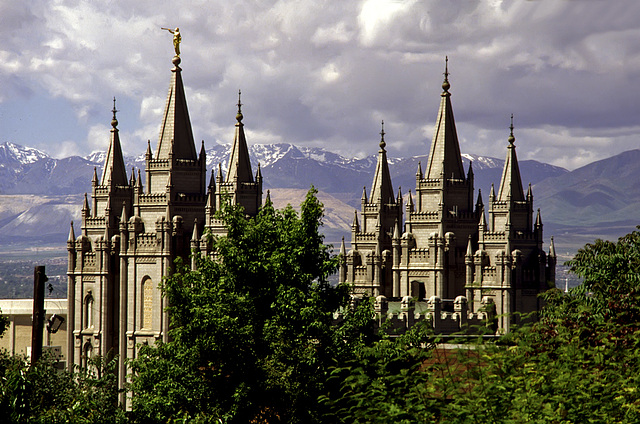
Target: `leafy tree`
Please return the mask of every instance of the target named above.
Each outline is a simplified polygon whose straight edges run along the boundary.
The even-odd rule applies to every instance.
[[[254,218],[247,218],[240,207],[225,206],[220,216],[226,222],[227,236],[213,239],[216,259],[197,257],[197,270],[193,271],[178,262],[175,274],[163,282],[162,289],[168,300],[171,319],[170,342],[153,346],[141,346],[137,359],[132,362],[133,415],[138,421],[163,422],[179,419],[208,422],[219,419],[224,422],[319,422],[324,414],[317,401],[328,375],[330,367],[350,358],[371,332],[370,305],[364,303],[362,308],[370,312],[350,314],[343,326],[332,326],[333,313],[348,303],[349,286],[331,286],[326,279],[336,270],[337,260],[323,243],[319,228],[322,223],[323,209],[312,188],[301,206],[300,215],[291,206],[279,212],[268,202]]]
[[[118,407],[117,398],[118,394],[114,371],[116,362],[103,363],[101,358],[92,358],[90,369],[71,372],[56,368],[56,360],[45,355],[33,367],[24,356],[11,356],[4,350],[0,354],[0,413],[4,423],[111,423],[124,422],[124,411]]]

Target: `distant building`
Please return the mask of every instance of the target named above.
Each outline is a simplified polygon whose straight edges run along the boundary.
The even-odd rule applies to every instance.
[[[394,194],[387,161],[383,128],[375,173],[369,195],[363,190],[361,202],[361,221],[356,210],[352,226],[351,241],[352,250],[347,253],[343,241],[341,251],[340,282],[352,283],[356,294],[378,297],[378,303],[410,297],[416,300],[451,304],[442,308],[453,312],[455,299],[471,314],[492,309],[492,316],[497,315],[499,328],[506,332],[517,317],[514,312],[527,313],[537,311],[541,307],[538,295],[555,283],[556,256],[552,238],[548,256],[543,250],[543,228],[539,210],[534,216],[532,189],[530,185],[525,196],[522,184],[515,149],[512,120],[507,148],[507,156],[497,195],[492,185],[487,211],[480,193],[474,200],[474,176],[471,163],[465,175],[455,126],[447,69],[429,156],[424,168],[419,164],[416,174],[415,198],[409,190],[404,223],[402,193]]]
[[[32,333],[33,299],[2,299],[0,302],[0,308],[2,315],[8,318],[9,324],[5,332],[0,340],[0,348],[6,349],[11,355],[20,354],[30,357],[31,353]],[[52,348],[57,350],[63,359],[67,358],[67,330],[68,326],[67,317],[67,299],[45,299],[44,307],[47,319],[56,314],[64,320],[55,333],[49,332],[46,325],[43,329],[43,342],[44,346],[43,353]]]

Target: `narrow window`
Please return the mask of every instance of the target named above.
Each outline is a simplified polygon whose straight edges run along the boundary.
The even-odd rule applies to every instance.
[[[142,328],[151,329],[153,324],[152,320],[153,306],[153,282],[151,278],[145,277],[142,283],[142,306],[141,310],[142,322]]]
[[[88,291],[84,301],[84,317],[85,323],[84,328],[91,328],[93,325],[93,306],[94,300],[91,291]]]

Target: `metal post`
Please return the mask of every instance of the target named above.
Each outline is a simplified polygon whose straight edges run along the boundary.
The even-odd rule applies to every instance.
[[[39,360],[42,355],[43,333],[45,316],[44,303],[45,283],[47,279],[45,272],[45,266],[36,266],[34,269],[34,301],[32,323],[31,365],[33,365]]]

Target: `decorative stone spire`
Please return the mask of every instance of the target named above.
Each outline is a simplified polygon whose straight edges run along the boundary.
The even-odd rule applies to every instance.
[[[343,235],[341,242],[340,250],[339,253],[341,257],[344,257],[346,254],[346,248],[344,238],[344,236]]]
[[[113,117],[111,123],[112,127],[111,132],[110,142],[105,161],[100,185],[104,186],[109,184],[109,180],[113,186],[127,186],[127,179],[124,161],[119,136],[119,132],[117,128],[118,122],[116,117],[117,109],[115,96],[113,100],[114,104],[112,109]]]
[[[441,101],[436,121],[435,130],[431,145],[425,177],[429,179],[438,179],[442,177],[464,180],[465,176],[462,161],[455,123],[449,92],[450,85],[448,79],[449,74],[448,69],[448,59],[447,57],[445,68],[445,79],[442,86],[444,90],[441,95]]]
[[[407,207],[406,208],[408,213],[414,212],[414,204],[413,202],[411,190],[409,190],[408,195]]]
[[[73,243],[75,240],[75,235],[73,221],[71,221],[70,228],[69,236],[68,239],[68,243]]]
[[[366,202],[367,204],[368,200],[366,190],[366,186],[363,186],[363,190],[361,198],[361,203],[365,204]]]
[[[556,256],[556,252],[555,248],[554,237],[552,236],[550,240],[549,253],[549,257],[551,257],[555,258]]]
[[[358,215],[357,210],[354,210],[354,217],[352,225],[352,231],[357,232],[358,232],[360,227],[359,228]]]
[[[418,164],[418,166],[416,174],[416,179],[422,179],[423,177],[423,172],[421,166],[421,161],[419,161]]]
[[[385,150],[386,144],[384,140],[384,121],[382,121],[382,128],[380,133],[381,137],[381,140],[379,144],[380,148],[378,155],[376,167],[369,200],[371,203],[382,204],[391,200],[394,199],[394,194]]]
[[[525,200],[519,168],[514,144],[515,140],[513,133],[513,113],[511,117],[510,134],[508,140],[509,144],[507,148],[508,150],[501,181],[498,196],[498,201],[523,201]]]
[[[175,62],[181,59],[175,55],[174,60],[175,67],[171,71],[172,73],[170,85],[162,121],[157,151],[156,155],[156,159],[169,159],[171,155],[175,159],[197,160],[196,150],[192,130],[181,73],[181,69]]]
[[[482,197],[481,193],[481,189],[478,189],[478,195],[476,203],[476,211],[480,211],[483,207],[484,206]]]
[[[243,116],[241,109],[241,92],[239,89],[238,96],[238,111],[236,117],[237,122],[235,126],[235,135],[228,168],[228,173],[226,178],[226,182],[232,182],[236,180],[240,183],[245,182],[254,182],[253,178],[247,144],[242,122]]]
[[[270,204],[272,203],[270,195],[270,190],[267,190],[267,194],[265,200],[265,205]]]
[[[199,241],[198,226],[198,222],[197,218],[195,218],[194,223],[191,241],[193,246],[194,242],[195,243],[197,244]]]

